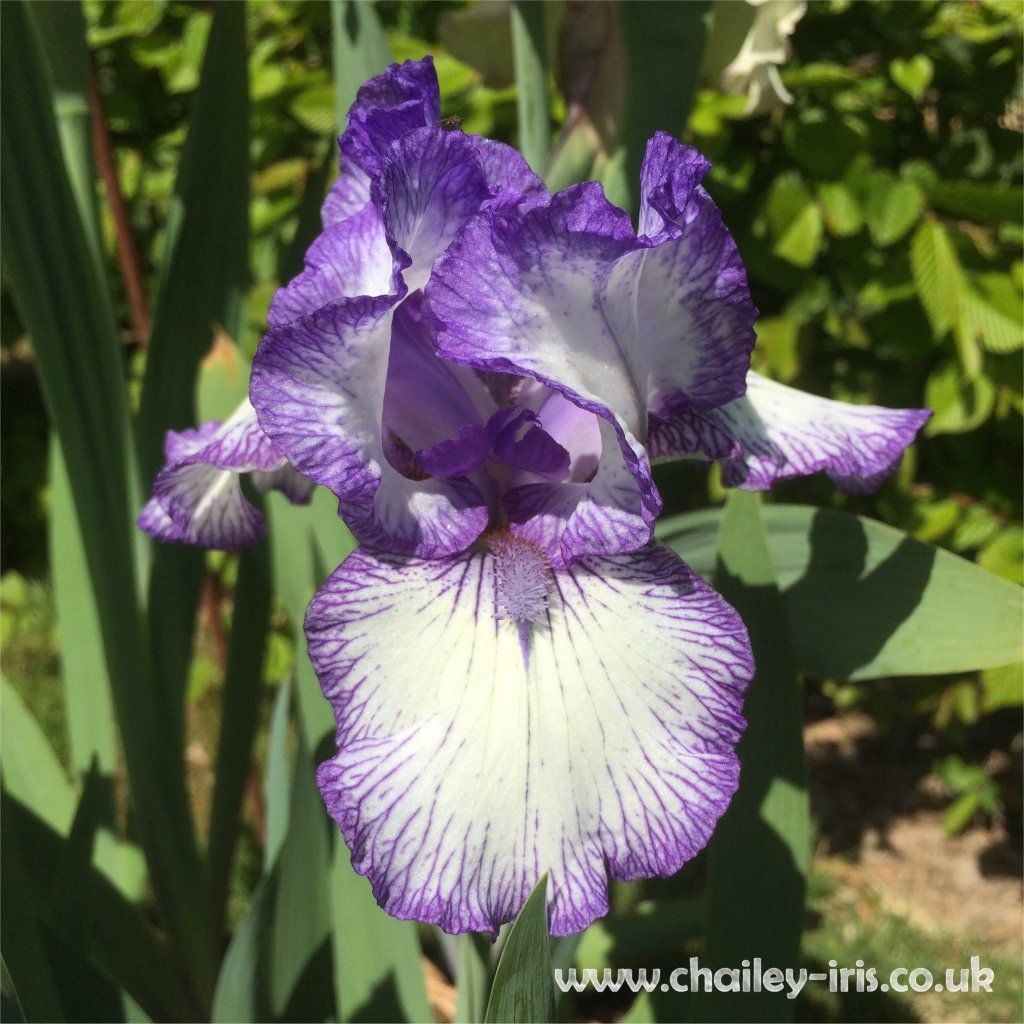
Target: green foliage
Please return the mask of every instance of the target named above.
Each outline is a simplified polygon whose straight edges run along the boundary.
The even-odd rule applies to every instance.
[[[497,967],[484,1019],[487,1024],[541,1024],[555,1019],[554,990],[551,973],[546,902],[547,892],[547,875],[538,882],[508,934]]]
[[[981,765],[966,763],[956,755],[950,755],[936,766],[936,774],[957,796],[945,813],[944,824],[947,832],[954,834],[963,831],[978,813],[994,814],[998,812],[1000,804],[998,787]]]
[[[780,594],[758,496],[737,490],[730,494],[721,519],[714,577],[715,588],[738,610],[749,632],[756,670],[743,710],[748,724],[738,749],[741,765],[739,789],[714,834],[708,848],[709,890],[704,958],[714,970],[761,957],[769,964],[794,963],[799,955],[811,844],[811,828],[804,762],[801,699],[796,662],[786,636],[787,611]],[[793,1004],[784,995],[766,992],[735,994],[693,993],[687,1019],[717,1021],[732,1016],[749,1021],[784,1021],[792,1018]],[[759,870],[751,871],[750,849],[758,849]]]

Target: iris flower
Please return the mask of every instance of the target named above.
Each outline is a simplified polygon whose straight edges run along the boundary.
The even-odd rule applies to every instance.
[[[432,922],[450,932],[493,931],[516,915],[541,874],[548,872],[551,933],[575,933],[607,911],[608,880],[671,875],[704,846],[738,784],[742,702],[754,669],[746,630],[735,611],[672,552],[651,539],[661,502],[650,468],[656,458],[720,459],[728,484],[760,490],[783,478],[824,470],[846,489],[874,486],[892,469],[928,414],[839,404],[786,388],[748,371],[756,318],[739,253],[702,181],[710,165],[699,153],[660,133],[651,140],[643,167],[639,228],[591,182],[551,196],[514,149],[444,127],[432,62],[396,64],[360,89],[341,139],[341,173],[324,206],[324,230],[307,253],[306,270],[276,294],[251,375],[250,398],[267,446],[301,476],[330,489],[359,545],[316,594],[305,620],[310,654],[337,721],[337,752],[317,773],[323,799],[381,906],[396,917]],[[172,505],[158,487],[155,501],[172,514],[188,504]]]

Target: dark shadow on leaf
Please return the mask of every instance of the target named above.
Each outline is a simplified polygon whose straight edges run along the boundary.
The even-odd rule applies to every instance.
[[[885,560],[865,575],[868,541],[861,523],[855,517],[819,509],[813,517],[810,535],[810,561],[802,578],[788,588],[785,594],[794,646],[801,669],[816,677],[845,679],[875,659],[898,628],[909,619],[920,603],[932,573],[935,556],[934,549],[907,538]]]

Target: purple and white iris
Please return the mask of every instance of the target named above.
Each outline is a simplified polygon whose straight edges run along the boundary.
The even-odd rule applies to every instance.
[[[703,847],[737,786],[743,697],[754,669],[747,634],[735,611],[671,552],[651,539],[661,505],[651,461],[675,456],[721,461],[730,485],[763,490],[776,480],[823,470],[847,490],[875,486],[896,464],[928,413],[843,405],[794,391],[749,372],[755,315],[739,253],[702,181],[710,165],[699,153],[660,133],[651,140],[643,168],[639,231],[593,182],[551,196],[514,149],[441,127],[437,81],[429,58],[394,66],[361,88],[341,139],[342,171],[324,206],[324,231],[308,251],[305,271],[276,295],[250,381],[260,443],[236,456],[222,454],[231,424],[174,437],[149,510],[174,522],[174,539],[234,547],[250,526],[236,481],[214,475],[244,471],[294,473],[330,489],[359,544],[312,601],[305,621],[310,653],[337,720],[337,754],[317,774],[325,802],[381,905],[394,916],[436,923],[449,932],[493,931],[516,915],[540,875],[549,873],[550,926],[556,936],[580,930],[607,910],[607,881],[671,874]]]
[[[314,484],[296,472],[260,428],[254,409],[246,399],[226,422],[208,422],[193,430],[168,432],[165,441],[165,466],[154,480],[152,497],[139,514],[137,525],[156,539],[196,545],[207,548],[230,550],[247,547],[267,534],[264,514],[244,498],[240,479],[248,474],[257,490],[264,493],[274,488],[283,492],[293,503],[302,504],[309,502]]]

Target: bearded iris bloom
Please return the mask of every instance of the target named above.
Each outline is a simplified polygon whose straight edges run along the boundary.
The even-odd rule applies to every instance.
[[[651,539],[661,502],[650,468],[656,458],[720,460],[727,484],[761,490],[777,479],[824,471],[846,490],[875,487],[896,464],[928,413],[853,406],[817,399],[750,372],[755,316],[740,255],[702,181],[710,165],[699,153],[660,133],[651,140],[643,167],[639,229],[590,182],[551,196],[514,149],[442,128],[436,76],[429,59],[394,66],[361,88],[341,139],[342,171],[324,206],[324,231],[308,251],[305,271],[276,295],[252,370],[250,397],[259,435],[288,470],[330,489],[359,545],[315,596],[305,620],[309,651],[337,720],[337,753],[317,773],[324,800],[381,906],[395,916],[435,923],[450,932],[494,931],[517,914],[539,876],[548,872],[550,928],[557,935],[579,931],[607,910],[607,881],[672,874],[703,847],[737,786],[743,697],[754,671],[747,634],[736,612],[675,555]],[[188,508],[158,483],[154,503],[183,518]],[[211,531],[197,527],[184,539],[208,544]],[[204,465],[205,450],[191,452],[188,468]],[[231,467],[267,469],[239,458]]]

